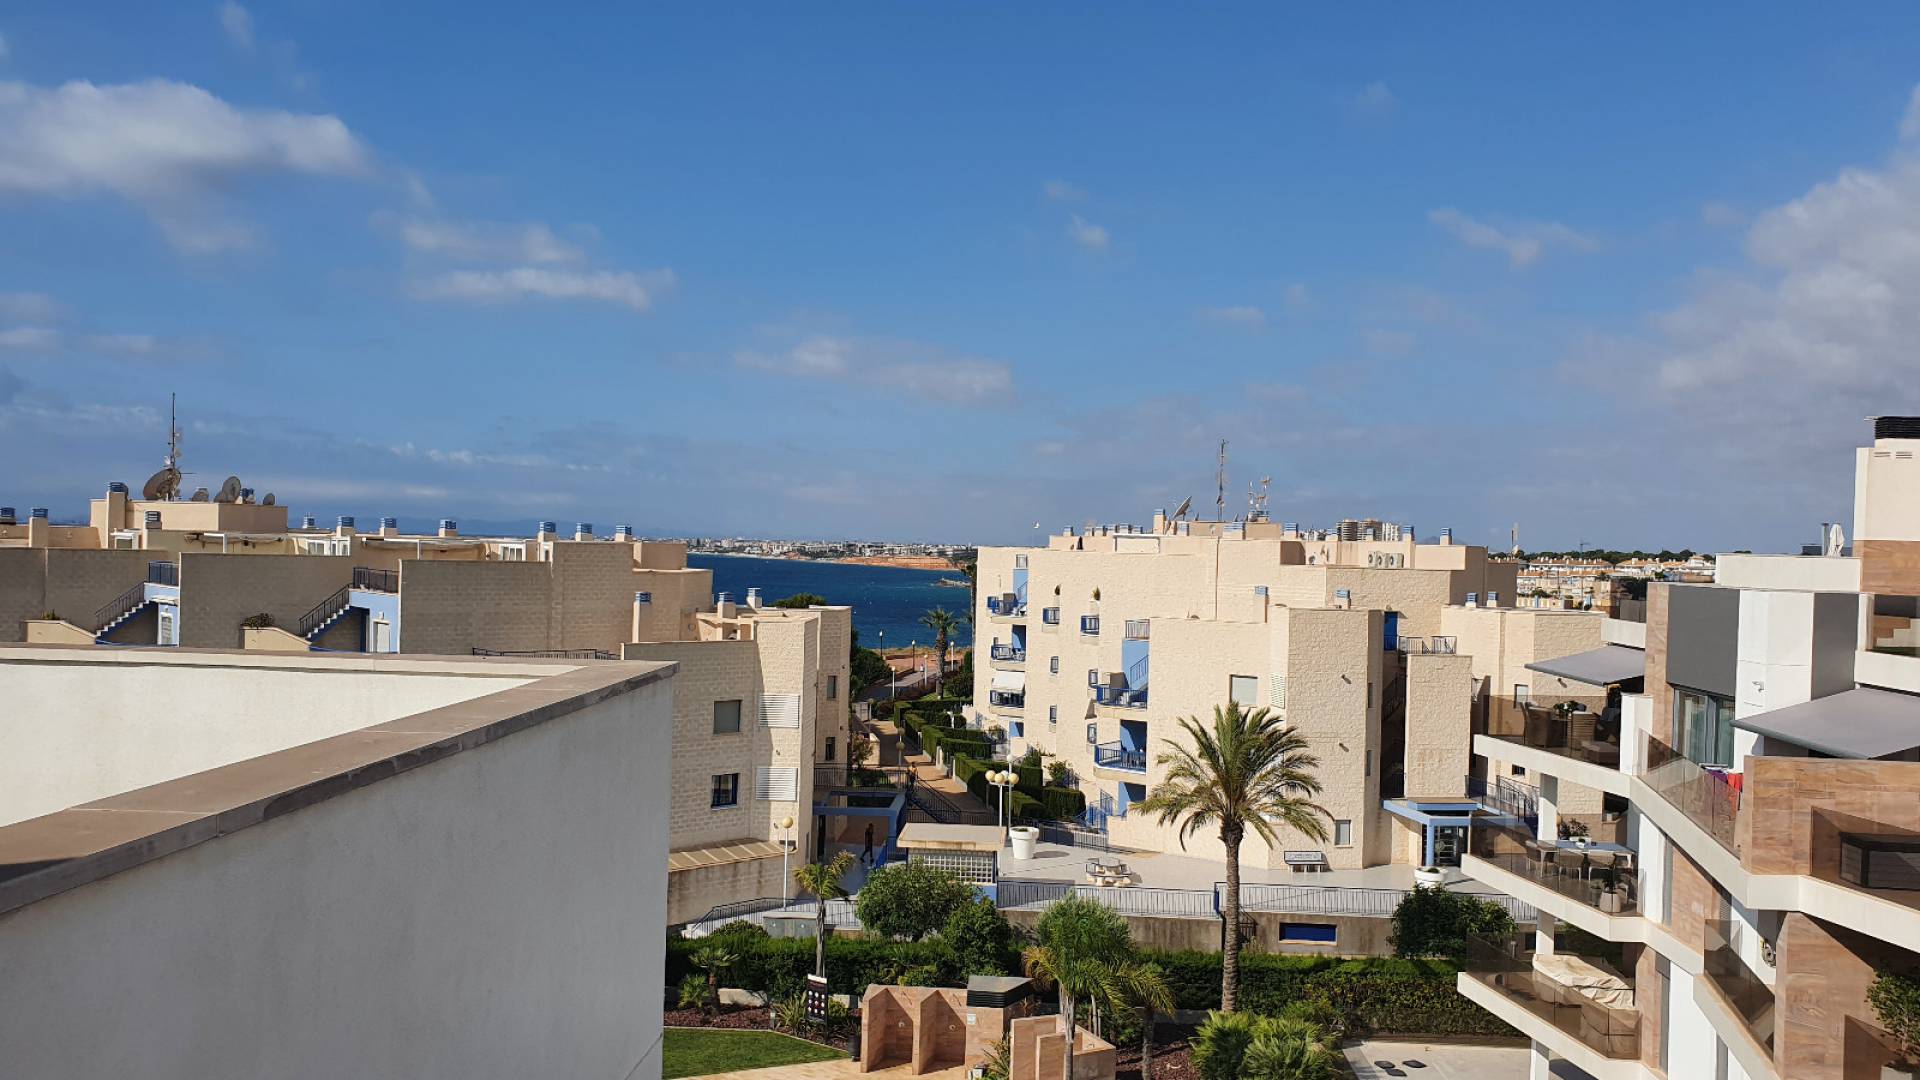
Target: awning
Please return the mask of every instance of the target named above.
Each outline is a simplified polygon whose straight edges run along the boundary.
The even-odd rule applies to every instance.
[[[1597,686],[1606,686],[1644,679],[1646,654],[1641,650],[1619,645],[1607,645],[1600,648],[1553,659],[1526,664],[1526,668],[1572,681]]]
[[[1832,756],[1860,759],[1874,759],[1920,747],[1920,696],[1870,688],[1857,688],[1808,702],[1735,719],[1733,726]]]
[[[994,690],[1023,693],[1025,686],[1025,673],[1020,671],[1007,671],[995,670],[991,687]]]
[[[781,848],[773,842],[742,839],[703,847],[669,852],[669,872],[676,872],[781,856]]]

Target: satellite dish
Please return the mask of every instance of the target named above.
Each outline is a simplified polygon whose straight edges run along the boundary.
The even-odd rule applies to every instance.
[[[1174,512],[1173,517],[1176,521],[1183,518],[1190,512],[1192,499],[1189,495]]]
[[[261,501],[261,505],[266,506],[272,506],[276,505],[276,498],[274,494],[269,491]]]
[[[143,499],[147,501],[159,501],[170,500],[178,496],[182,473],[176,468],[168,467],[157,472],[147,480],[143,487]]]
[[[213,501],[220,503],[232,503],[238,501],[243,490],[241,482],[237,476],[229,476],[221,486],[218,493],[214,496]]]
[[[205,502],[209,501],[209,495],[206,488],[202,487],[197,489],[193,494],[190,501],[197,502]]]

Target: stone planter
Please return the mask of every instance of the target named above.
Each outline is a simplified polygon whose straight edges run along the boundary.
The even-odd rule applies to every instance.
[[[1621,909],[1621,896],[1617,891],[1603,891],[1598,895],[1598,909],[1606,913],[1618,913]]]
[[[1445,885],[1447,878],[1446,870],[1442,868],[1423,868],[1415,869],[1414,878],[1416,886],[1437,888]]]
[[[1880,1074],[1881,1080],[1917,1080],[1920,1076],[1920,1065],[1900,1064],[1883,1064]]]
[[[1030,826],[1016,826],[1009,830],[1014,859],[1024,861],[1033,859],[1038,836],[1038,829]]]

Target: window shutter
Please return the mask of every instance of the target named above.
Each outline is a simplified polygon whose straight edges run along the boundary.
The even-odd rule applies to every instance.
[[[756,798],[761,801],[775,801],[792,802],[797,801],[797,791],[798,769],[794,767],[771,767],[761,766],[756,769]]]
[[[1269,706],[1284,713],[1286,707],[1287,685],[1286,676],[1278,674],[1271,674],[1269,682]]]
[[[761,726],[767,728],[797,728],[801,726],[802,707],[800,694],[763,694],[759,701],[759,717]]]

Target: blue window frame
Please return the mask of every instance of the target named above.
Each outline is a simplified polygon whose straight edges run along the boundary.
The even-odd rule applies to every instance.
[[[1331,924],[1282,922],[1279,928],[1279,940],[1283,942],[1308,944],[1333,945],[1337,940],[1337,927]]]

